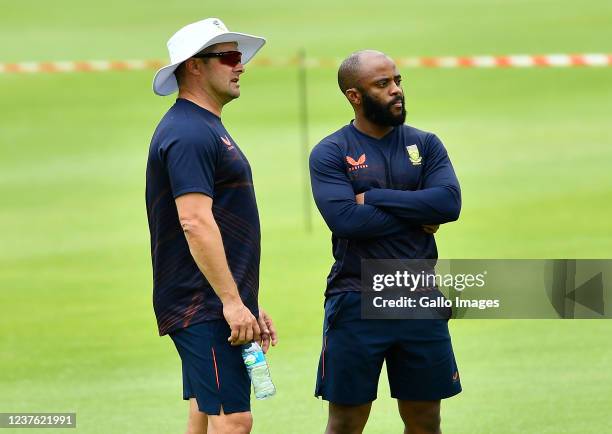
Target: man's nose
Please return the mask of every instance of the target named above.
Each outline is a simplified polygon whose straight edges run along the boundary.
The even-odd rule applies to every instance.
[[[390,93],[391,95],[395,95],[402,94],[402,90],[400,86],[397,83],[393,82],[393,83],[390,87]]]

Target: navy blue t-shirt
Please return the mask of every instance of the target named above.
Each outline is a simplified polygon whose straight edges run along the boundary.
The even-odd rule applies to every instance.
[[[250,166],[246,158],[216,115],[185,99],[178,99],[158,124],[151,142],[146,173],[146,202],[151,241],[151,251],[153,270],[153,302],[160,336],[201,321],[223,319],[222,303],[194,261],[179,221],[175,198],[187,193],[201,193],[213,198],[212,211],[220,230],[228,264],[244,304],[258,317],[258,293],[260,250],[260,226]]]
[[[312,151],[310,157],[311,186],[316,204],[332,233],[332,249],[335,260],[327,280],[326,296],[341,292],[361,290],[361,259],[425,259],[438,258],[434,236],[423,232],[422,224],[439,224],[457,220],[461,206],[461,200],[459,184],[444,146],[436,135],[404,125],[396,127],[380,140],[362,133],[351,123],[321,141]],[[363,205],[356,204],[354,195],[365,192]]]

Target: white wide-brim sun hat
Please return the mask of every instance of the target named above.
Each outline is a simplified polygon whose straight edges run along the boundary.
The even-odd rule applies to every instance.
[[[181,63],[208,47],[215,44],[227,42],[236,42],[242,55],[241,63],[246,64],[260,49],[266,42],[264,38],[242,33],[230,32],[221,20],[217,18],[209,18],[188,25],[180,29],[169,39],[167,45],[170,59],[170,63],[157,71],[153,80],[153,90],[155,94],[162,96],[169,95],[177,91],[178,87],[174,72]]]

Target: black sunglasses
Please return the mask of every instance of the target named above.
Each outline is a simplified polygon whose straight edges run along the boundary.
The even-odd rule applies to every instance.
[[[242,53],[238,51],[226,51],[222,52],[198,53],[191,57],[198,58],[218,58],[221,64],[228,65],[226,66],[234,67],[241,62]]]

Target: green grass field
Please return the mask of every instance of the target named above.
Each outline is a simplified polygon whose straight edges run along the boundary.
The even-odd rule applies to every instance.
[[[0,383],[0,412],[78,412],[78,433],[178,433],[184,430],[187,408],[181,397],[180,361],[169,338],[158,338],[151,303],[151,271],[144,197],[144,175],[148,145],[155,125],[174,99],[155,97],[150,89],[153,71],[40,75],[0,75]],[[612,258],[612,132],[612,68],[446,70],[403,69],[409,124],[436,132],[447,146],[463,188],[463,212],[459,222],[441,227],[437,237],[441,258]],[[262,55],[280,59],[305,46],[309,56],[342,57],[359,48],[379,48],[394,56],[588,52],[612,52],[612,3],[604,1],[485,1],[351,2],[350,6],[315,0],[302,5],[273,0],[210,6],[190,0],[173,5],[157,1],[140,4],[112,1],[86,3],[64,0],[45,5],[29,0],[2,6],[0,61],[165,58],[165,40],[182,25],[208,16],[220,16],[231,29],[268,36]],[[225,108],[224,123],[252,162],[262,225],[261,301],[276,320],[282,343],[268,355],[278,394],[272,401],[254,402],[255,434],[323,433],[327,405],[312,397],[320,344],[324,282],[331,263],[330,234],[313,207],[313,233],[305,232],[302,215],[303,159],[300,151],[296,69],[251,66],[241,80],[242,97]],[[465,392],[443,403],[443,430],[447,433],[612,433],[612,372],[610,368],[612,322],[591,320],[475,321],[453,321],[452,334]],[[352,113],[335,85],[335,68],[308,70],[311,145],[349,121]],[[366,433],[399,433],[403,429],[383,377]]]

